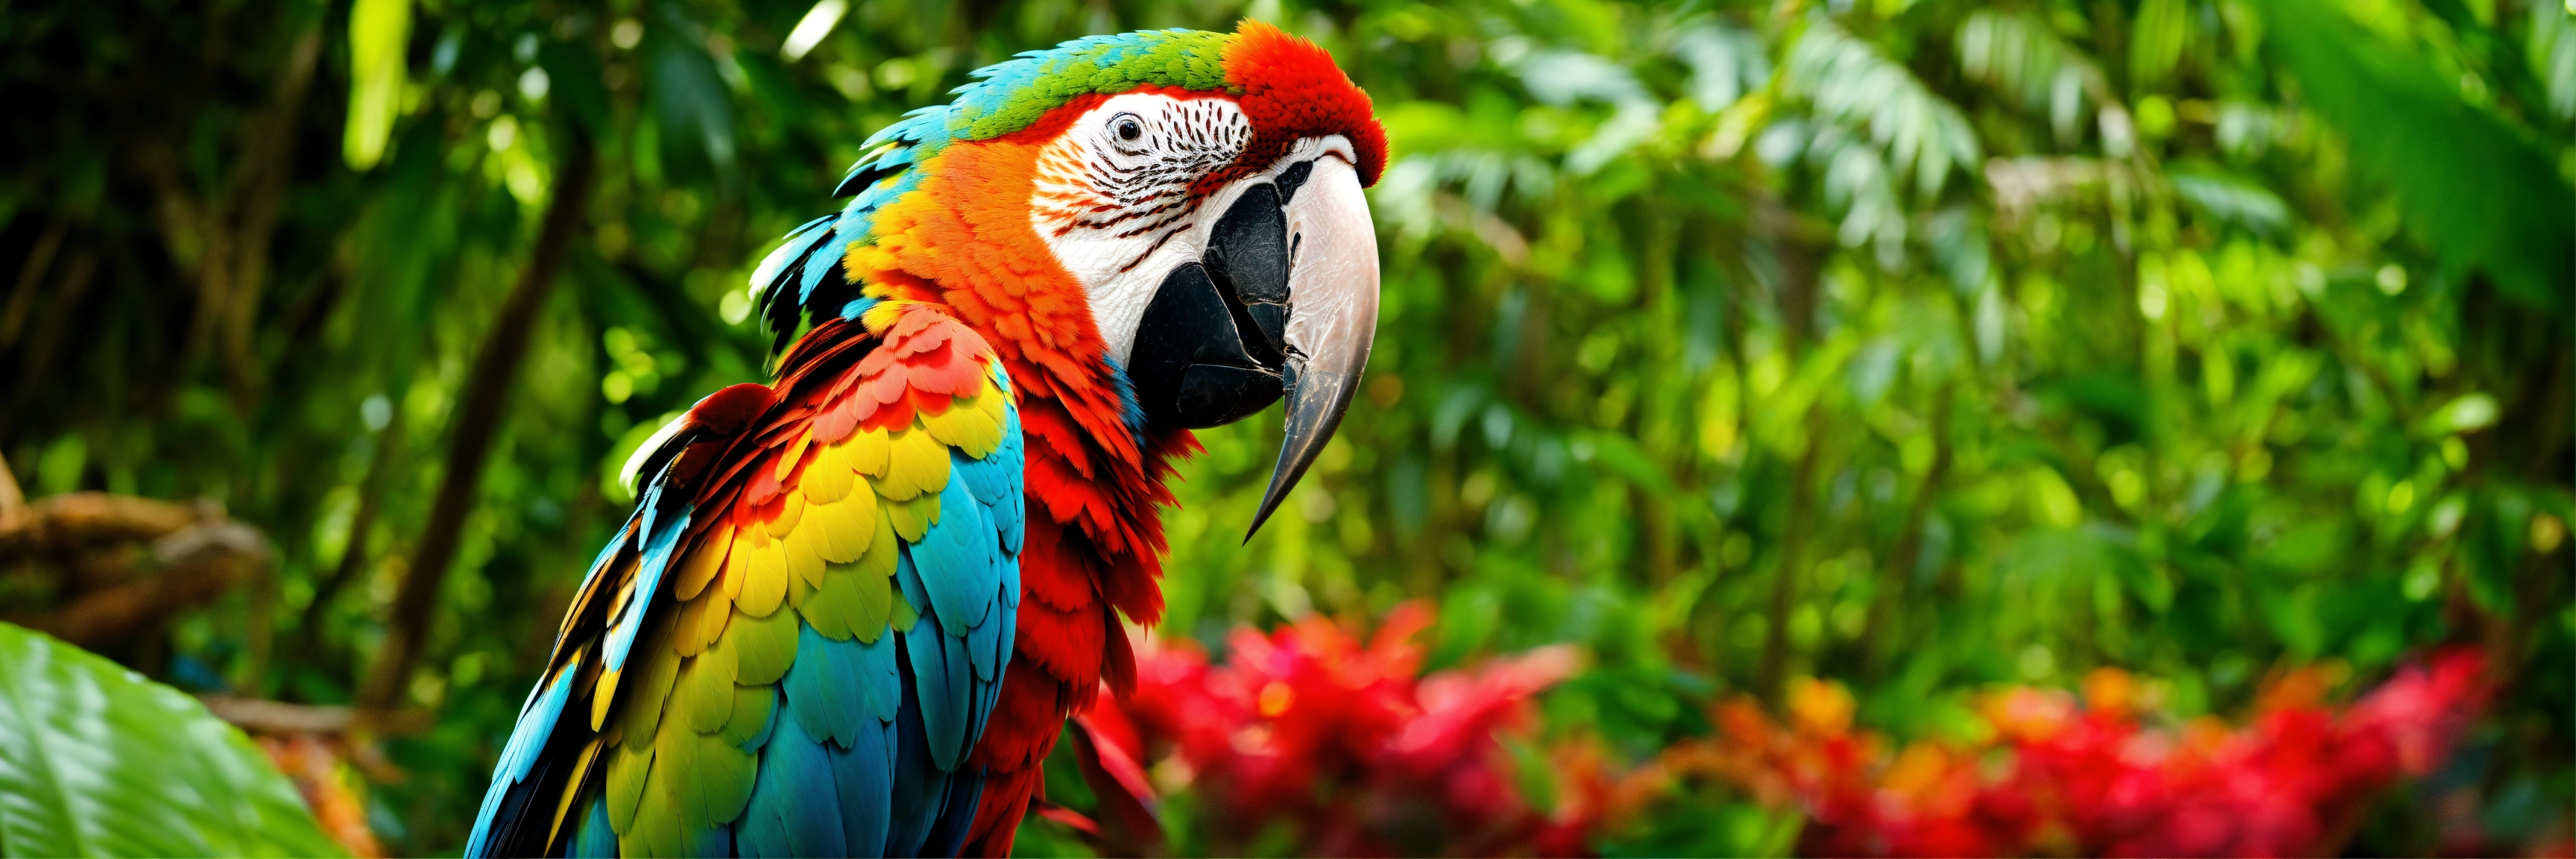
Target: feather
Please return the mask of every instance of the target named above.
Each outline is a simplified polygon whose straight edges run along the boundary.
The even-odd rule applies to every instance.
[[[762,747],[761,740],[767,736],[779,696],[779,689],[774,685],[737,685],[734,690],[730,716],[720,735],[729,745],[749,751]]]
[[[825,527],[809,527],[799,529],[787,535],[783,542],[783,551],[786,558],[786,566],[791,577],[808,588],[820,586],[825,570],[825,560],[818,545]]]
[[[741,593],[736,596],[736,603],[741,612],[752,617],[767,617],[775,613],[786,597],[788,570],[784,545],[772,538],[765,529],[751,528],[744,531],[752,539],[736,545],[735,556],[746,556],[747,563],[742,567],[743,581]]]
[[[484,799],[477,819],[490,819],[508,794],[508,789],[524,780],[535,762],[538,750],[547,745],[573,687],[574,675],[580,663],[577,658],[550,681],[537,688],[504,749],[495,770],[494,780]],[[489,832],[479,827],[469,838],[468,851],[481,851]]]
[[[796,654],[800,624],[792,613],[780,612],[764,618],[739,617],[724,642],[737,655],[737,671],[733,681],[747,685],[775,683],[783,676]]]
[[[730,622],[732,602],[718,589],[710,588],[698,598],[683,605],[675,625],[674,650],[680,656],[696,656],[721,636]]]
[[[866,697],[857,675],[855,654],[847,651],[858,646],[851,642],[826,638],[810,626],[800,631],[799,658],[781,682],[789,713],[802,735],[846,745],[856,741]]]
[[[798,303],[811,307],[818,288],[827,282],[846,284],[846,273],[842,271],[841,259],[855,231],[835,230],[834,234],[815,244],[799,280]],[[852,218],[853,224],[863,230],[864,218]]]
[[[642,525],[644,547],[635,585],[624,607],[617,612],[618,620],[609,632],[602,661],[607,670],[621,670],[644,620],[646,603],[659,592],[659,582],[667,567],[679,538],[687,528],[691,514],[685,506],[671,516],[663,516],[654,508],[661,497],[658,486],[642,503],[646,509]]]
[[[851,596],[851,624],[853,629],[862,631],[861,640],[872,643],[883,634],[888,624],[892,623],[894,597],[891,577],[863,568],[853,571],[847,589]]]
[[[682,564],[674,582],[674,595],[677,600],[687,601],[695,599],[721,570],[733,541],[734,528],[728,523],[720,523],[700,537],[699,543]]]
[[[801,493],[789,493],[782,496],[783,500],[779,509],[778,515],[766,524],[767,533],[776,541],[783,540],[796,530],[798,524],[807,505]]]
[[[874,477],[882,477],[886,475],[891,455],[892,433],[880,429],[860,431],[849,440],[850,462],[858,473]]]
[[[565,820],[576,804],[577,798],[588,780],[588,773],[597,760],[603,744],[603,738],[593,737],[583,748],[576,760],[570,774],[559,789],[560,795],[549,831],[548,842],[549,847],[559,840]]]
[[[736,830],[740,855],[777,857],[840,856],[849,855],[831,757],[821,742],[809,736],[794,719],[783,719],[768,743],[743,822]]]
[[[680,670],[672,699],[672,714],[683,716],[682,725],[697,733],[711,733],[721,730],[731,711],[731,691],[737,669],[735,642],[740,638],[739,633],[726,637],[697,657],[687,660]],[[630,743],[650,738],[630,738]],[[656,737],[670,732],[665,730],[656,733]]]
[[[838,215],[827,215],[807,222],[788,233],[785,243],[767,255],[753,273],[750,280],[755,285],[775,284],[788,269],[802,260],[813,247],[830,233],[832,224]]]
[[[984,774],[979,770],[957,773],[950,781],[943,814],[926,838],[921,854],[933,856],[954,856],[958,854],[975,814],[984,783]]]
[[[857,599],[854,592],[856,577],[846,566],[835,565],[827,570],[823,586],[797,606],[797,613],[807,628],[824,638],[837,641],[849,640],[855,636],[850,620]]]
[[[604,810],[615,834],[631,833],[648,783],[653,750],[651,738],[629,735],[626,742],[612,750],[607,771],[606,788],[603,796]]]
[[[617,854],[616,834],[611,826],[605,799],[594,798],[590,803],[573,840],[567,849],[567,856],[579,859],[613,859]]]
[[[901,855],[889,842],[895,791],[894,779],[896,730],[892,723],[869,720],[860,724],[856,741],[847,746],[828,748],[832,761],[834,783],[842,800],[840,811],[844,840],[851,856],[882,856]],[[890,660],[895,647],[890,639],[880,645]],[[889,688],[888,692],[900,695],[899,691]]]
[[[896,501],[910,500],[923,493],[936,491],[948,484],[949,449],[929,432],[915,429],[896,432],[890,438],[889,463],[885,477],[875,485],[881,497]]]
[[[911,682],[901,684],[903,699],[894,726],[894,764],[891,770],[891,791],[890,826],[884,855],[922,855],[924,842],[946,806],[947,771],[934,765],[930,742],[924,728],[925,713],[917,674]],[[911,656],[910,637],[895,637],[899,656]],[[932,630],[931,639],[939,639],[934,627],[926,624],[916,628]],[[919,665],[917,658],[907,658],[899,662]]]
[[[983,507],[966,483],[964,469],[953,469],[939,500],[946,517],[936,525],[927,527],[923,536],[908,552],[930,599],[930,606],[951,635],[967,636],[969,629],[985,623],[999,582],[993,556],[999,545],[993,530],[983,516]]]
[[[940,771],[954,771],[971,743],[968,730],[974,718],[968,711],[973,702],[972,673],[964,641],[944,633],[935,615],[924,615],[914,629],[903,636],[913,673],[927,745],[931,759]]]
[[[675,649],[666,646],[653,648],[629,683],[631,692],[623,712],[623,732],[626,736],[644,738],[654,735],[665,710],[665,705],[677,680],[681,659]]]
[[[807,502],[814,505],[827,505],[841,500],[849,493],[856,476],[847,442],[821,446],[812,464],[808,466],[800,482],[801,492]]]

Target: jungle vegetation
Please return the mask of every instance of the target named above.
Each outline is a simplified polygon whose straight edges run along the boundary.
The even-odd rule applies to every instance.
[[[2351,843],[2392,853],[2429,851],[2438,815],[2472,814],[2499,845],[2563,831],[2576,796],[2576,590],[2567,525],[2576,507],[2576,7],[2551,0],[1324,0],[222,0],[0,5],[0,452],[30,499],[84,491],[212,505],[265,537],[265,560],[220,589],[175,600],[92,648],[180,689],[422,717],[364,737],[367,825],[395,853],[455,851],[573,585],[631,499],[615,475],[635,445],[707,391],[764,376],[769,347],[747,319],[749,270],[778,237],[818,212],[869,134],[1010,54],[1090,33],[1267,19],[1323,43],[1377,102],[1395,159],[1372,198],[1385,256],[1384,314],[1364,398],[1284,513],[1243,542],[1280,428],[1265,416],[1208,432],[1180,482],[1160,637],[1225,650],[1229,630],[1323,615],[1363,626],[1410,600],[1430,601],[1429,667],[1571,642],[1585,667],[1539,698],[1539,737],[1587,736],[1630,761],[1713,731],[1708,705],[1740,694],[1777,706],[1807,676],[1846,684],[1860,724],[1903,738],[1960,730],[1979,691],[2004,683],[2071,688],[2098,666],[2133,672],[2172,720],[2247,712],[2268,676],[2310,665],[2355,688],[2438,643],[2478,645],[2501,684],[2455,768],[2476,810],[2440,812],[2410,793]],[[0,616],[38,627],[80,588],[15,565],[0,571]]]

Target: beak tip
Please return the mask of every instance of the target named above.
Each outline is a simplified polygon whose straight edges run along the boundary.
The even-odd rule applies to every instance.
[[[1260,505],[1252,519],[1243,539],[1243,543],[1247,544],[1256,536],[1260,529],[1275,512],[1293,486],[1295,478],[1290,478],[1287,486],[1283,486],[1275,473],[1271,484],[1265,492]]]

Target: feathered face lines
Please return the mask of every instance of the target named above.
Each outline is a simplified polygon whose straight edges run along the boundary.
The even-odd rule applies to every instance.
[[[1087,234],[1076,241],[1120,241],[1153,235],[1117,264],[1117,272],[1131,271],[1189,224],[1203,198],[1205,181],[1233,166],[1253,136],[1247,119],[1231,100],[1220,98],[1178,99],[1155,92],[1117,96],[1089,109],[1040,155],[1032,197],[1034,225],[1052,240],[1063,240],[1079,231]]]

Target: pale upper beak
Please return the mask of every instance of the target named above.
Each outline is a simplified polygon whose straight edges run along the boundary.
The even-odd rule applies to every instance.
[[[1373,223],[1354,165],[1330,154],[1318,160],[1306,185],[1286,206],[1293,250],[1288,289],[1291,300],[1285,335],[1287,404],[1285,441],[1269,484],[1247,534],[1247,539],[1271,515],[1330,440],[1352,400],[1371,351],[1380,297],[1380,268]]]

